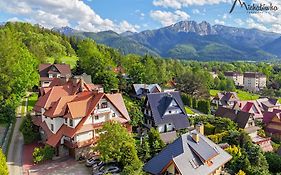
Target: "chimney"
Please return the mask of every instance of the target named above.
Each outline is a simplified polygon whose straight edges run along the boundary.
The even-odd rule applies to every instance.
[[[196,124],[195,128],[197,131],[199,133],[203,135],[204,135],[204,124],[203,123],[199,123],[197,124]]]
[[[193,132],[192,135],[193,140],[197,143],[200,141],[200,138],[198,133],[197,132]]]

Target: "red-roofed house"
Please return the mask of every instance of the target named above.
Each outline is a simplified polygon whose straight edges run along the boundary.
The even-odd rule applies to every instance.
[[[75,84],[67,83],[62,86],[54,86],[43,92],[36,103],[34,110],[37,115],[33,120],[34,124],[38,126],[41,137],[44,143],[56,148],[56,156],[70,155],[77,158],[82,154],[87,154],[93,149],[90,149],[96,142],[99,137],[100,130],[105,122],[112,121],[121,122],[131,133],[131,127],[129,124],[130,118],[127,111],[121,94],[108,94],[92,91],[86,83],[80,80],[80,83],[76,84],[76,86],[71,86]]]
[[[40,82],[40,86],[43,87],[48,87],[53,79],[56,78],[64,77],[66,78],[71,77],[71,70],[69,65],[67,64],[40,64],[39,66]]]
[[[276,109],[272,111],[274,112],[266,112],[264,113],[263,122],[265,125],[265,130],[267,134],[276,139],[281,140],[281,110],[277,109]]]
[[[244,112],[246,112],[250,113],[254,115],[254,119],[257,120],[262,120],[263,116],[262,112],[257,102],[258,101],[252,100],[248,100],[250,101],[236,101],[234,107],[233,105],[233,109],[238,109]]]

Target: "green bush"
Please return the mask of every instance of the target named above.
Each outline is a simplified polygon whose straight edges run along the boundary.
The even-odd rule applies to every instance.
[[[6,162],[6,158],[4,154],[3,155],[2,150],[0,147],[0,175],[8,175],[9,173],[8,172],[8,168]]]
[[[31,143],[37,139],[38,139],[39,135],[39,133],[37,132],[35,132],[35,127],[33,123],[32,122],[32,118],[30,114],[26,114],[28,115],[24,118],[22,124],[21,122],[20,131],[22,132],[24,139],[24,143],[27,144]]]
[[[209,123],[206,123],[204,126],[205,133],[206,135],[210,135],[214,134],[215,128],[215,126]]]
[[[46,160],[51,160],[54,155],[55,151],[54,148],[51,147],[47,145],[46,146],[42,148],[40,147],[41,148],[36,147],[34,150],[33,155],[33,162],[36,163],[36,164]]]

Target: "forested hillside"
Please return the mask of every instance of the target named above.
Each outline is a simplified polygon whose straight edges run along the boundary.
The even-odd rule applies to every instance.
[[[8,23],[0,28],[0,66],[1,64],[0,73],[0,86],[1,84],[0,93],[0,122],[6,122],[12,120],[15,114],[15,109],[20,102],[20,100],[27,90],[38,84],[39,78],[37,71],[39,63],[53,62],[54,61],[60,62],[63,57],[65,59],[75,57],[75,52],[70,43],[70,40],[58,34],[42,28],[38,26],[33,26],[27,23]]]

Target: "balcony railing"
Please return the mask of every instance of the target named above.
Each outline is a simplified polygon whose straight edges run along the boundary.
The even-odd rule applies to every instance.
[[[64,145],[70,148],[76,148],[85,146],[90,145],[96,143],[99,138],[98,135],[97,137],[87,140],[79,142],[71,142],[73,141],[64,140]]]
[[[110,113],[109,112],[111,111],[110,108],[101,108],[96,110],[96,114]]]

